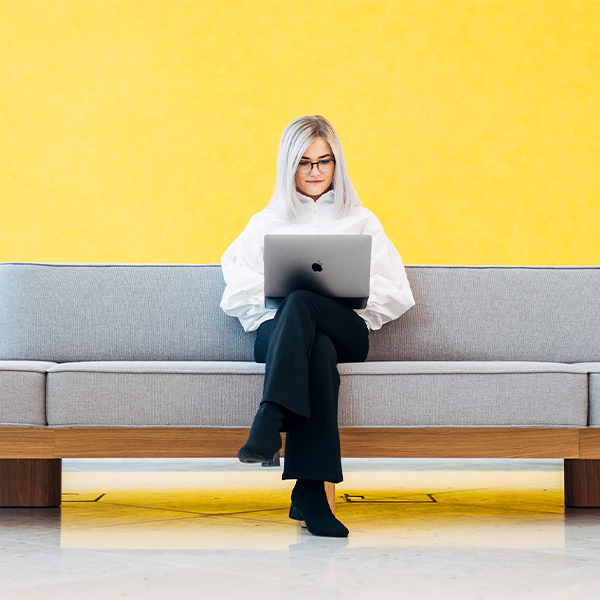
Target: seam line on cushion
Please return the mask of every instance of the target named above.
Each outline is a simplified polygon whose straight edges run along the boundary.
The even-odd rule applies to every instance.
[[[246,430],[250,428],[250,423],[246,426],[228,425],[177,425],[155,424],[150,425],[128,424],[98,424],[66,423],[64,424],[54,424],[46,426],[49,428],[69,428],[73,427],[92,428],[138,428],[142,429],[151,428],[165,428],[182,429],[186,428],[201,429],[244,429]],[[43,426],[38,427],[45,428]]]
[[[585,266],[583,265],[579,266],[561,265],[557,266],[551,265],[414,265],[406,264],[405,267],[416,268],[426,268],[461,269],[521,269],[544,270],[557,270],[561,269],[576,270],[596,270],[600,269],[600,266]]]
[[[0,429],[3,427],[7,428],[11,427],[24,428],[29,428],[44,429],[48,426],[47,425],[43,425],[30,423],[1,423],[0,425]]]
[[[528,428],[561,429],[565,428],[574,429],[580,429],[584,430],[593,428],[598,429],[600,426],[571,425],[561,424],[511,424],[491,425],[487,424],[483,425],[464,424],[456,425],[391,425],[381,424],[379,425],[339,425],[340,429],[379,429],[383,428],[396,429],[401,429],[410,428],[415,429],[438,428],[483,428],[487,429],[508,428]],[[249,429],[251,425],[243,426],[209,425],[148,425],[130,424],[122,425],[68,423],[66,424],[58,424],[48,425],[47,428],[69,428],[73,427],[90,428],[137,428],[144,429],[148,428],[197,429]],[[47,427],[41,426],[35,426],[44,430]]]
[[[152,263],[148,264],[144,263],[140,264],[136,263],[102,263],[98,264],[88,263],[47,263],[25,262],[2,262],[0,266],[5,265],[15,265],[20,266],[24,265],[35,266],[44,266],[60,268],[71,267],[79,268],[82,267],[90,268],[121,267],[170,267],[192,267],[196,268],[213,267],[220,267],[220,264],[154,264]]]
[[[507,428],[511,428],[515,429],[522,428],[564,429],[562,428],[577,429],[585,430],[593,427],[582,425],[548,424],[506,425],[508,424],[498,425],[443,425],[339,425],[340,429],[379,429],[383,428],[398,429],[412,428],[415,429],[438,428],[484,428],[488,429]],[[597,428],[600,426],[594,426]]]
[[[479,375],[505,375],[503,374],[516,375],[545,374],[579,375],[588,376],[588,372],[556,371],[509,371],[505,372],[501,371],[495,372],[480,372],[474,371],[470,372],[464,371],[466,372],[431,372],[409,373],[398,372],[380,373],[343,373],[342,376],[359,376],[363,375],[376,376],[407,375]]]
[[[542,371],[512,372],[462,372],[458,373],[448,372],[437,372],[403,373],[394,372],[384,373],[340,373],[344,377],[369,375],[367,376],[415,375],[419,376],[426,375],[516,375],[547,374],[576,375],[588,376],[587,372]],[[179,374],[206,375],[216,374],[217,375],[246,375],[250,376],[259,375],[263,375],[263,373],[249,373],[245,372],[235,373],[223,371],[207,371],[203,372],[189,371],[182,372],[170,371],[116,371],[94,370],[61,370],[59,371],[47,372],[48,376],[59,373],[83,373],[106,374],[141,374],[145,375],[150,374],[170,375]]]
[[[190,371],[144,371],[136,372],[138,371],[96,370],[80,370],[76,369],[70,370],[64,369],[66,370],[51,371],[53,372],[48,371],[47,374],[52,375],[59,373],[83,373],[106,374],[155,374],[168,375],[181,374],[204,375],[214,374],[219,375],[262,375],[264,374],[259,372],[253,373],[243,372],[235,373],[224,371],[206,371],[202,372]]]
[[[40,373],[45,374],[49,371],[46,369],[42,370],[32,369],[6,369],[0,368],[0,373],[5,372],[26,373]]]

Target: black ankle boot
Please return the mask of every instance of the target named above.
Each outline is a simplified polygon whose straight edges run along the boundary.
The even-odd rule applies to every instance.
[[[282,446],[280,431],[285,413],[285,409],[277,404],[269,401],[262,402],[254,419],[248,439],[244,446],[239,450],[238,455],[239,460],[244,463],[268,462],[272,460],[275,454]]]
[[[291,495],[292,502],[289,515],[293,519],[305,521],[308,530],[312,535],[332,537],[348,537],[349,530],[333,515],[326,497],[323,481],[314,480],[297,480]]]

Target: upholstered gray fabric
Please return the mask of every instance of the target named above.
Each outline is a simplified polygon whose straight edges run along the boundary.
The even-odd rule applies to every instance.
[[[600,267],[472,266],[413,266],[406,269],[416,303],[406,314],[372,334],[369,361],[391,360],[540,361],[569,363],[600,360]]]
[[[31,361],[0,361],[0,426],[21,426],[28,425],[41,426],[46,425],[45,402],[45,387],[46,369],[56,364],[51,362]]]
[[[132,361],[128,362],[90,362],[68,363],[57,365],[48,371],[47,392],[47,404],[48,424],[52,426],[77,425],[134,426],[182,426],[249,427],[261,399],[265,364],[231,361],[168,361],[148,362]]]
[[[587,369],[589,373],[589,401],[588,424],[589,426],[600,427],[600,362],[594,363],[580,363],[577,365]]]
[[[227,317],[218,306],[224,286],[220,265],[160,265],[29,263],[1,263],[0,274],[0,359],[47,360],[57,362],[112,360],[177,361],[219,360],[252,361],[255,334],[245,334],[236,318]],[[407,273],[417,304],[402,317],[371,334],[369,361],[482,360],[567,362],[600,361],[600,267],[407,266]]]
[[[586,368],[562,364],[519,362],[371,362],[341,364],[340,427],[459,426],[585,426],[587,417],[588,388]],[[52,426],[131,426],[249,427],[261,398],[265,365],[251,362],[133,362],[87,362],[60,364],[48,369],[47,400],[48,423]]]
[[[425,426],[582,426],[586,424],[588,403],[587,374],[585,369],[559,363],[513,362],[449,362],[385,362],[341,365],[342,381],[340,392],[340,422],[347,426],[368,427]]]
[[[218,305],[224,286],[220,266],[200,265],[166,265],[26,263],[0,263],[0,359],[50,360],[56,362],[107,360],[253,360],[253,336],[245,333],[237,320],[226,316]]]
[[[588,425],[596,427],[600,427],[600,372],[590,373],[589,378],[589,414]]]
[[[1,263],[0,274],[0,360],[11,361],[0,372],[0,424],[44,425],[44,371],[47,367],[47,418],[50,425],[248,427],[261,397],[264,365],[252,363],[255,334],[245,334],[237,320],[226,316],[218,306],[224,285],[219,265],[166,265],[29,263]],[[588,416],[588,392],[591,399],[589,424],[600,426],[600,374],[589,366],[600,362],[600,267],[500,267],[410,266],[406,268],[417,304],[399,319],[371,333],[368,363],[341,365],[342,385],[340,396],[340,426],[585,426]],[[563,364],[586,361],[588,366]]]

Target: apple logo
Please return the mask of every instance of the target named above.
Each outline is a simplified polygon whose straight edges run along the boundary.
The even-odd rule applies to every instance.
[[[320,262],[315,262],[317,263],[313,263],[312,266],[313,271],[317,272],[321,272],[323,269],[323,268]]]

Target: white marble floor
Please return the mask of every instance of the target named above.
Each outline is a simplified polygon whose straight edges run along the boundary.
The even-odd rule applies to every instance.
[[[119,598],[170,599],[326,599],[448,598],[453,599],[600,598],[600,511],[563,508],[562,460],[345,459],[344,482],[336,487],[336,514],[350,529],[349,539],[316,538],[287,517],[292,481],[281,481],[281,468],[266,469],[256,465],[243,465],[233,459],[189,460],[64,460],[63,505],[56,509],[0,509],[0,599],[108,599]]]

